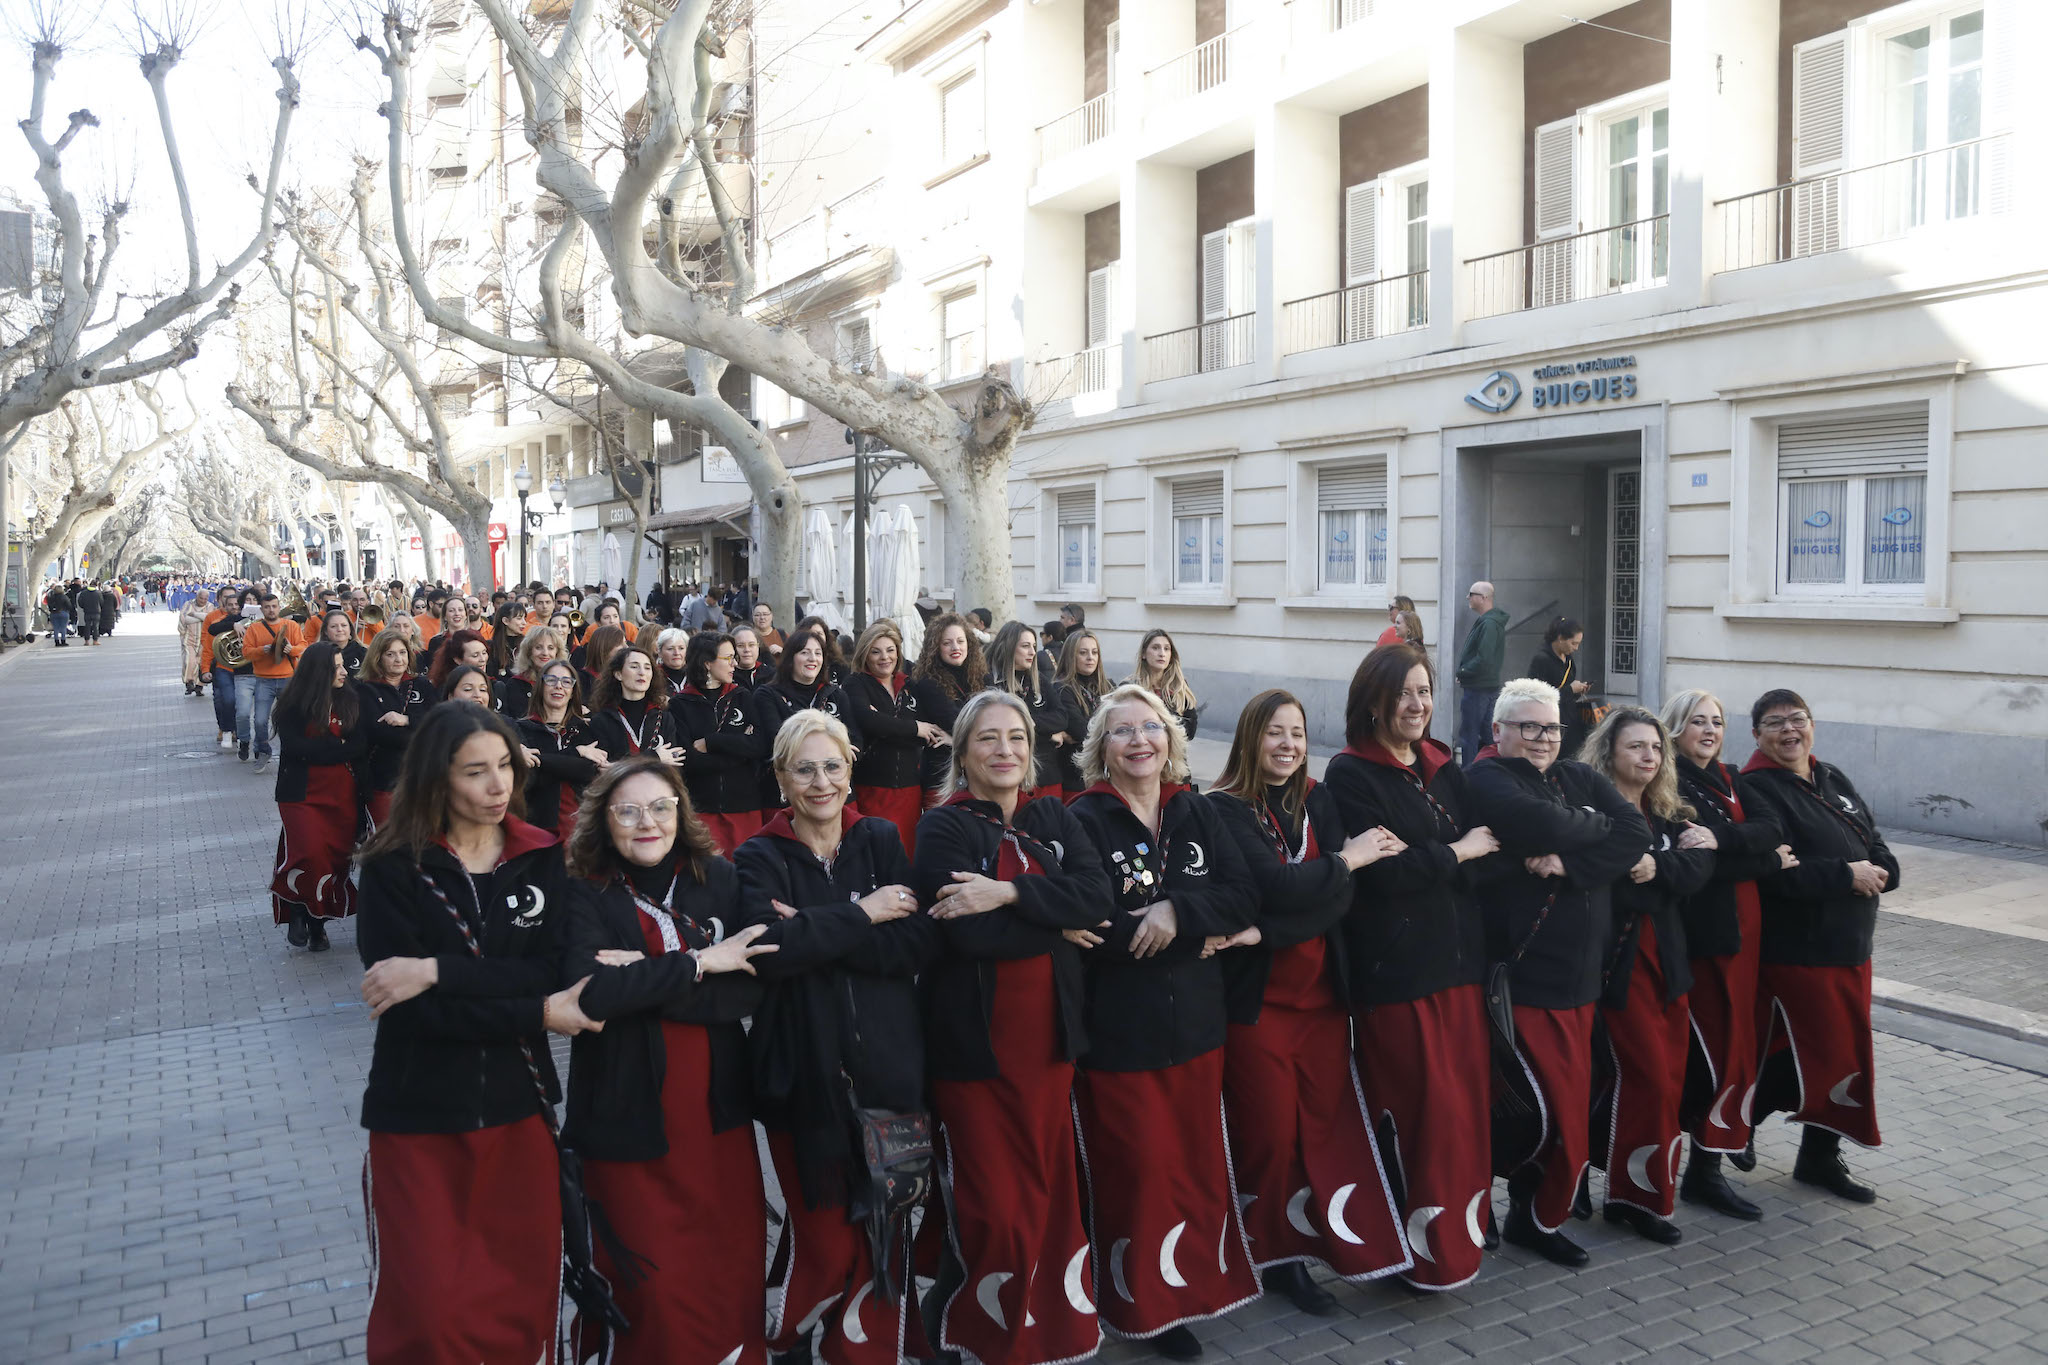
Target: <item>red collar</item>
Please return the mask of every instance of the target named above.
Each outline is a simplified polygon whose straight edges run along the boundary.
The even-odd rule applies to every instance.
[[[763,825],[759,832],[763,836],[779,838],[802,844],[803,840],[794,828],[792,812],[781,809]],[[863,817],[850,802],[842,809],[840,831],[842,839]]]
[[[502,823],[506,840],[500,854],[498,865],[502,866],[520,855],[557,844],[559,840],[556,835],[534,826],[517,817],[508,814]],[[436,838],[435,842],[454,856],[454,851],[447,845],[445,834]]]
[[[1426,786],[1452,758],[1450,749],[1441,742],[1426,736],[1414,745],[1423,771],[1423,781]],[[1403,764],[1375,738],[1358,745],[1347,747],[1344,752],[1362,760],[1405,771],[1410,768]]]
[[[1105,779],[1094,784],[1083,791],[1080,795],[1099,794],[1107,794],[1129,811],[1129,804],[1118,790]],[[1175,796],[1190,789],[1183,784],[1161,781],[1159,807],[1162,814]]]
[[[1740,771],[1745,774],[1763,771],[1777,771],[1784,772],[1796,778],[1798,775],[1769,757],[1759,748],[1752,755]],[[1820,762],[1818,755],[1809,753],[1810,770],[1816,770]]]

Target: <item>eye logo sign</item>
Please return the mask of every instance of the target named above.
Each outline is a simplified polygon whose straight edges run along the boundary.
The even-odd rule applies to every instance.
[[[1817,529],[1829,526],[1834,518],[1827,510],[1818,510],[1803,519],[1803,524]]]
[[[1504,370],[1496,370],[1477,387],[1465,396],[1465,402],[1480,410],[1492,414],[1503,413],[1512,408],[1521,396],[1521,385],[1514,375]]]
[[[1907,507],[1897,507],[1886,513],[1881,518],[1883,522],[1896,526],[1902,526],[1910,522],[1913,518],[1913,513]]]

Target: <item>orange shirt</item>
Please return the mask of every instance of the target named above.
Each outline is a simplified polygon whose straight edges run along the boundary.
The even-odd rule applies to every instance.
[[[289,677],[293,671],[294,661],[300,647],[295,623],[281,616],[274,626],[262,620],[253,621],[244,632],[242,643],[244,655],[256,676],[270,678]],[[270,651],[274,640],[283,640],[285,647],[282,657],[273,658]]]
[[[420,614],[412,617],[419,629],[422,643],[430,642],[434,637],[440,633],[441,625],[439,618],[429,614]]]
[[[637,643],[638,629],[633,622],[621,620],[620,628],[624,634],[626,642],[630,644]]]

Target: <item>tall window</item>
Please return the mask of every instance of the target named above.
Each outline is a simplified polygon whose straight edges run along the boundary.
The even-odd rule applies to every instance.
[[[952,167],[981,154],[985,150],[984,116],[982,86],[978,72],[969,72],[958,77],[942,87],[940,93],[940,159],[942,167]]]
[[[982,316],[978,291],[970,289],[946,297],[941,304],[942,359],[941,370],[944,379],[948,381],[971,377],[982,370]]]
[[[839,319],[835,324],[838,358],[839,362],[858,373],[866,374],[873,372],[874,356],[872,318],[863,315]]]
[[[1910,591],[1925,584],[1926,495],[1929,419],[1925,404],[1811,421],[1781,423],[1778,429],[1780,587],[1793,593],[1829,595]]]
[[[1204,372],[1252,362],[1252,313],[1256,306],[1255,221],[1247,218],[1205,235],[1201,241],[1201,320],[1199,368]]]
[[[1605,244],[1607,288],[1613,290],[1664,279],[1668,273],[1669,236],[1668,229],[1669,197],[1668,106],[1633,111],[1605,120],[1600,133],[1605,163],[1604,222],[1611,229]]]
[[[1344,301],[1341,342],[1349,343],[1428,324],[1428,253],[1428,183],[1426,166],[1418,164],[1348,188],[1344,200]],[[1380,288],[1368,287],[1383,281],[1391,282]]]
[[[1216,475],[1173,483],[1171,496],[1174,566],[1173,585],[1180,590],[1219,590],[1223,584],[1225,540],[1222,476]]]
[[[1060,490],[1055,496],[1057,549],[1059,566],[1058,583],[1062,589],[1092,588],[1098,581],[1096,493],[1092,488]]]
[[[1893,206],[1902,227],[1918,226],[1928,221],[1976,214],[1980,189],[1979,147],[1957,147],[1984,134],[1984,12],[1979,9],[1948,16],[1884,38],[1881,56],[1881,156],[1886,160],[1911,157],[1939,147],[1956,147],[1948,156],[1909,160],[1897,177]]]
[[[1387,535],[1386,472],[1383,464],[1320,468],[1316,475],[1320,555],[1318,570],[1318,589],[1341,590],[1387,583]]]

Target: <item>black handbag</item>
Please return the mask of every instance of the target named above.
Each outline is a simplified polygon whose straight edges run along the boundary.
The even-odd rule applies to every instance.
[[[903,1292],[901,1254],[909,1212],[923,1202],[932,1187],[934,1171],[933,1128],[930,1112],[920,1110],[903,1112],[861,1106],[850,1078],[843,1074],[860,1170],[864,1172],[864,1188],[854,1189],[848,1202],[849,1221],[865,1223],[875,1272],[874,1287],[887,1303],[899,1304]]]
[[[1534,1084],[1518,1052],[1511,989],[1511,973],[1527,951],[1556,902],[1556,892],[1545,899],[1534,924],[1507,960],[1490,964],[1485,987],[1485,1003],[1489,1025],[1491,1086],[1491,1139],[1493,1174],[1505,1177],[1530,1160],[1541,1146],[1543,1131],[1542,1104]]]

